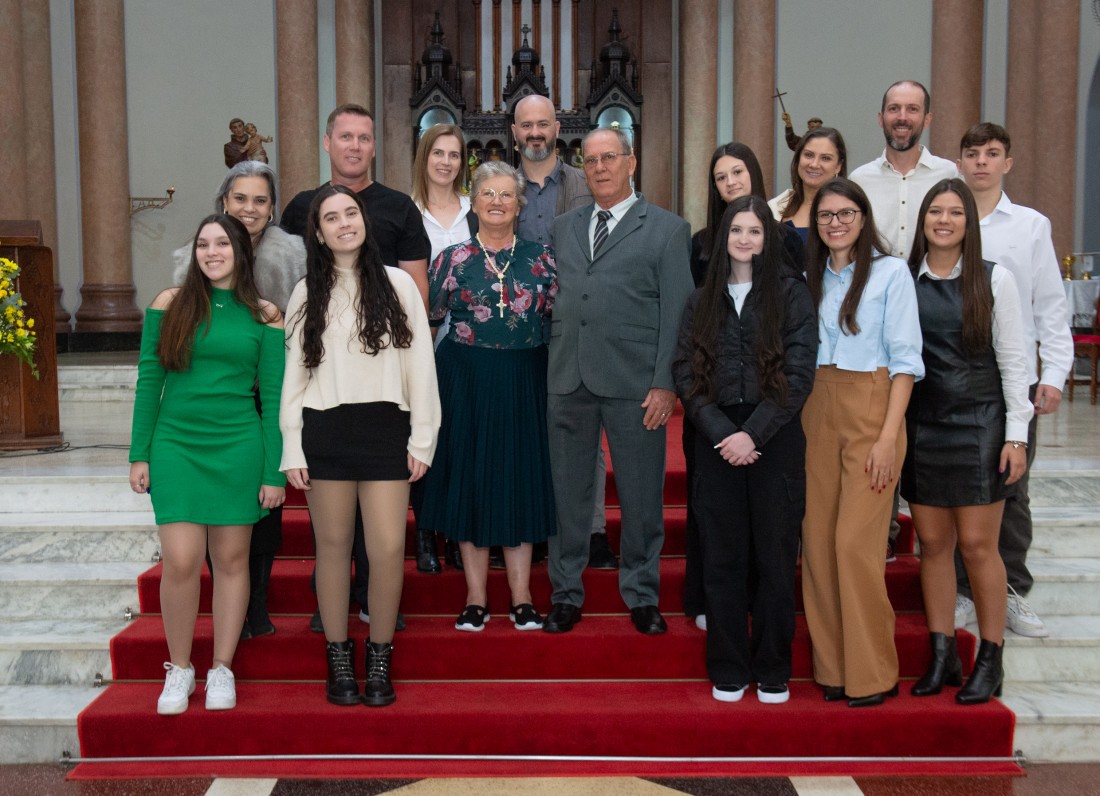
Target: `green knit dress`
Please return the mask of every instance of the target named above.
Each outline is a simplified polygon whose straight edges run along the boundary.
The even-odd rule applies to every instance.
[[[143,331],[132,428],[130,460],[149,462],[151,496],[157,523],[189,522],[207,525],[251,525],[268,513],[259,504],[260,485],[285,486],[285,476],[278,470],[282,447],[278,419],[285,353],[283,330],[255,322],[247,308],[236,301],[232,290],[212,288],[210,326],[200,325],[194,338],[190,368],[185,371],[165,371],[156,354],[164,310],[147,309]],[[263,410],[262,418],[257,412],[252,388],[258,383]]]

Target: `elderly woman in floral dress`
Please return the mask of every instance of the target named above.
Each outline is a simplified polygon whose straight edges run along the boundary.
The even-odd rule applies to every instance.
[[[480,232],[472,240],[444,249],[430,267],[430,320],[438,326],[450,311],[452,324],[438,347],[436,357],[443,420],[435,462],[427,478],[421,524],[459,542],[467,585],[466,606],[456,621],[457,630],[480,631],[489,619],[487,585],[490,545],[503,545],[511,598],[509,616],[518,630],[541,629],[542,619],[533,604],[529,586],[532,543],[544,541],[555,529],[555,511],[549,464],[546,422],[546,323],[557,288],[555,264],[550,250],[544,245],[518,239],[513,229],[524,200],[525,179],[509,165],[492,160],[477,168],[471,194]]]

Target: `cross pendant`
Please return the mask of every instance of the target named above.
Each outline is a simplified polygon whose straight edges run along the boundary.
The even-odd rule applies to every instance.
[[[499,317],[504,318],[504,310],[508,305],[504,295],[504,286],[503,279],[497,279],[500,287],[500,299],[497,305],[499,309]]]

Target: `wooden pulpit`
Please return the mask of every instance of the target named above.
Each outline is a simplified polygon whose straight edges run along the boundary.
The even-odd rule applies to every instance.
[[[27,365],[13,355],[0,355],[0,450],[52,448],[62,443],[63,436],[60,430],[57,362],[54,309],[53,253],[50,248],[42,245],[41,224],[36,221],[0,221],[0,255],[17,263],[21,269],[16,290],[22,294],[26,316],[34,319],[37,342],[34,359],[40,378],[36,379]]]

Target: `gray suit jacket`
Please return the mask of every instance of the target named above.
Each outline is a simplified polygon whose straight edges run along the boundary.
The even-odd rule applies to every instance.
[[[682,310],[694,286],[690,273],[690,227],[685,220],[647,202],[640,194],[593,260],[590,255],[589,224],[596,205],[578,208],[557,218],[554,227],[555,252],[559,284],[553,312],[549,349],[548,390],[554,394],[569,394],[582,385],[600,397],[643,400],[651,388],[674,389],[671,367]]]

